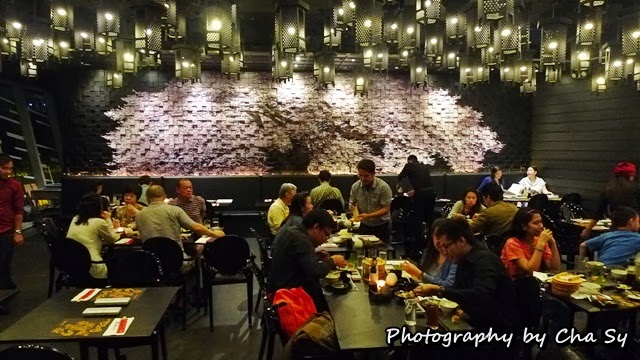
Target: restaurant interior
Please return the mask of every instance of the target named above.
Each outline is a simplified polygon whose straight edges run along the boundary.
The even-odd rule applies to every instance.
[[[638,218],[640,195],[636,167],[640,162],[640,0],[0,0],[0,158],[0,235],[0,359],[260,359],[297,358],[393,359],[458,357],[528,359],[630,359],[638,357],[637,313],[640,309],[640,242]],[[466,283],[477,292],[480,283],[456,254],[467,245],[493,259],[515,288],[519,325],[510,329],[515,346],[488,345],[474,352],[472,340],[457,346],[388,343],[386,329],[405,325],[415,330],[457,334],[485,333],[494,319],[482,323],[461,294]],[[322,292],[319,301],[304,284],[305,296],[283,294],[277,283],[282,271],[284,253],[292,253],[294,232],[316,248],[314,281]],[[82,209],[93,199],[100,203],[97,217],[115,238],[98,240],[97,253],[77,238],[76,227],[91,227],[93,215],[82,225]],[[557,341],[558,312],[571,317],[568,328],[596,341]],[[300,301],[308,296],[314,308],[289,331],[294,307],[274,300]],[[324,180],[321,171],[329,171],[334,203],[315,202],[314,193]],[[452,262],[459,268],[451,283],[434,282],[424,277]],[[491,209],[499,202],[511,215],[498,231],[490,231]],[[172,238],[157,230],[170,222],[179,231],[177,240],[155,247],[147,239]],[[317,244],[311,229],[321,225],[327,209],[332,217],[330,231]],[[537,334],[548,334],[548,346],[526,343],[521,337],[526,326]],[[603,242],[626,251],[623,261],[609,262]],[[521,301],[521,278],[536,280],[526,302]],[[165,206],[168,218],[151,218],[152,204]],[[625,189],[620,197],[611,195],[611,185],[621,178]],[[606,345],[606,330],[628,338]],[[438,264],[424,265],[429,250],[440,257]],[[144,234],[144,212],[156,235]],[[509,246],[523,245],[520,258],[512,254]],[[538,315],[525,326],[520,323],[532,312]],[[612,234],[631,233],[617,244]],[[426,175],[428,184],[418,186],[415,179]],[[105,273],[96,276],[97,256]],[[274,221],[282,203],[284,216]]]

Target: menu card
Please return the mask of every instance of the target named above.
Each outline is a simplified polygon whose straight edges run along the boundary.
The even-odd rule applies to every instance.
[[[114,319],[107,329],[103,334],[103,336],[118,336],[126,334],[128,329],[135,318],[133,317],[127,318],[129,317],[123,317],[121,318],[114,318]]]

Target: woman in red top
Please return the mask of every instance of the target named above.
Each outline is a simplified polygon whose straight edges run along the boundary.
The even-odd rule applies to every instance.
[[[560,257],[556,242],[551,231],[544,228],[540,211],[535,210],[531,210],[523,208],[516,213],[512,222],[511,233],[514,237],[508,239],[502,250],[501,258],[507,270],[507,273],[514,279],[521,276],[530,275],[535,271],[539,271],[543,268],[547,270],[559,270],[561,265]]]

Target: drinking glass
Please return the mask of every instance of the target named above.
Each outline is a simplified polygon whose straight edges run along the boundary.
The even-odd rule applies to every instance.
[[[387,252],[385,248],[384,250],[382,250],[378,251],[378,258],[383,259],[381,260],[387,261]]]
[[[438,304],[434,301],[429,301],[426,305],[425,313],[426,312],[427,327],[433,329],[437,329],[438,327],[439,313],[439,309]]]
[[[205,219],[203,223],[204,226],[208,229],[212,228],[211,227],[211,221],[209,219]]]
[[[217,218],[213,218],[212,223],[212,225],[213,229],[220,229],[219,219]]]
[[[362,261],[363,261],[365,257],[364,250],[358,250],[357,253],[357,259],[356,266],[357,268],[361,268],[362,266]]]

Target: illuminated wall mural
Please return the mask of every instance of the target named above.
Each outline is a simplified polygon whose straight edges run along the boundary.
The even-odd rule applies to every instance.
[[[316,172],[321,169],[327,169],[334,173],[353,173],[356,162],[363,158],[372,158],[381,172],[398,172],[404,164],[408,154],[415,154],[423,161],[433,164],[437,159],[446,161],[454,172],[472,172],[481,167],[488,152],[499,153],[504,146],[495,132],[483,123],[483,114],[468,107],[457,104],[458,98],[439,88],[411,89],[405,77],[373,76],[368,97],[354,96],[351,75],[337,75],[335,88],[319,88],[310,74],[297,74],[293,81],[281,84],[270,82],[270,73],[247,73],[240,81],[205,73],[201,83],[191,84],[172,81],[160,92],[135,92],[123,98],[124,105],[107,111],[106,116],[117,122],[116,128],[103,136],[113,151],[112,175],[134,175],[147,174],[182,175],[257,174],[271,172]]]

